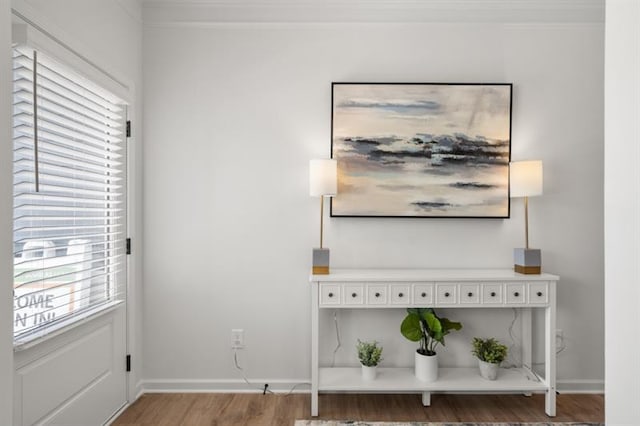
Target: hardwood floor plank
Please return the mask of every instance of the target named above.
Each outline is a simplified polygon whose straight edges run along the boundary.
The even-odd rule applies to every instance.
[[[551,420],[544,412],[544,395],[535,395],[528,397],[521,395],[466,395],[432,394],[431,407],[423,407],[419,394],[321,394],[319,400],[320,414],[319,419],[372,421],[473,422],[535,422],[539,421],[574,422],[604,422],[604,396],[600,394],[560,394],[557,399],[557,416]],[[292,426],[296,419],[310,419],[310,398],[308,394],[233,394],[213,393],[177,394],[144,394],[114,421],[113,426],[216,426],[239,425],[273,426],[280,425]]]

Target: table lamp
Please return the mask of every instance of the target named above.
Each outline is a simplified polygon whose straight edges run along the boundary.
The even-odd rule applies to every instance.
[[[329,249],[323,247],[323,221],[324,211],[323,213],[324,198],[333,196],[337,194],[337,161],[332,159],[315,159],[310,161],[310,195],[313,197],[320,197],[320,247],[313,249],[313,260],[312,273],[315,275],[329,274],[329,262],[330,254]]]
[[[533,249],[529,247],[528,214],[528,198],[531,196],[537,196],[543,194],[543,175],[542,162],[538,160],[533,161],[527,161],[511,162],[509,167],[510,175],[510,196],[513,198],[520,197],[524,197],[525,219],[525,248],[514,248],[514,270],[519,273],[526,274],[541,274],[541,249]]]

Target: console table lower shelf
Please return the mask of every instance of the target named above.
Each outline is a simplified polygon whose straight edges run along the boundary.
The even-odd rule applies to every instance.
[[[431,382],[422,382],[415,377],[413,368],[377,368],[377,379],[369,381],[363,380],[360,366],[353,368],[319,368],[318,391],[359,392],[418,392],[423,393],[423,402],[425,406],[430,404],[429,392],[504,392],[543,393],[548,389],[548,385],[540,378],[525,368],[500,369],[497,380],[493,381],[487,380],[481,377],[477,367],[469,368],[460,367],[450,368],[439,368],[437,381]]]

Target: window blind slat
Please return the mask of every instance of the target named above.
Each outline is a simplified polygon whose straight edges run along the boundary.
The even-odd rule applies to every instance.
[[[121,181],[121,178],[114,176],[110,176],[107,178],[102,174],[90,171],[82,170],[78,168],[72,168],[56,165],[49,162],[40,161],[39,170],[41,174],[47,174],[53,177],[71,177],[75,179],[80,179],[95,183],[100,183],[109,182],[108,185],[118,185],[118,187],[122,187],[122,185],[114,183]],[[14,161],[14,169],[19,173],[26,174],[35,172],[33,160],[26,157],[21,156],[18,160]]]
[[[121,131],[108,125],[96,121],[89,117],[72,112],[60,107],[56,107],[54,103],[48,102],[38,105],[39,116],[39,120],[55,123],[61,126],[101,140],[106,137],[113,137],[110,139],[118,139],[123,135]],[[28,117],[32,114],[33,108],[27,101],[14,104],[14,113],[20,112],[24,114]]]
[[[114,213],[122,212],[122,209],[113,207],[108,208],[100,207],[89,207],[67,206],[50,206],[31,204],[16,204],[13,211],[17,214],[13,217],[19,217],[19,214],[17,212],[27,211],[32,212],[36,210],[43,212],[46,211],[54,211],[69,212],[67,211],[76,212],[104,212],[113,214]]]
[[[35,202],[39,201],[43,203],[49,202],[50,205],[55,205],[51,203],[63,202],[67,201],[75,203],[79,203],[89,205],[101,205],[106,206],[115,204],[119,204],[123,201],[112,199],[114,200],[106,200],[88,197],[72,196],[63,194],[26,192],[14,192],[14,198],[19,201],[28,200]]]
[[[59,280],[65,277],[75,277],[79,274],[84,274],[104,270],[111,261],[125,254],[117,254],[98,260],[85,260],[64,265],[63,264],[46,268],[40,268],[39,265],[32,265],[38,269],[36,274],[34,271],[28,271],[20,272],[14,275],[14,279],[15,283],[14,288],[19,288],[43,281],[43,280],[54,281]],[[31,281],[19,282],[23,277],[29,277]],[[91,267],[85,264],[93,264]]]
[[[77,128],[65,126],[63,122],[57,121],[49,115],[40,111],[38,118],[38,132],[42,131],[44,137],[51,141],[61,143],[63,141],[79,150],[91,152],[104,155],[104,147],[111,143],[117,143],[121,141],[119,137],[114,135],[104,134],[102,139],[96,138],[88,134],[82,132]],[[18,109],[14,115],[14,122],[18,127],[15,131],[26,136],[32,136],[32,131],[33,115],[23,112]],[[21,127],[18,125],[27,125]]]
[[[109,176],[101,176],[96,174],[70,168],[58,167],[52,167],[47,164],[40,164],[38,170],[40,178],[64,186],[65,183],[72,185],[78,185],[78,180],[83,180],[83,187],[100,188],[106,188],[106,192],[119,192],[118,189],[123,187],[119,179],[113,179]],[[28,163],[32,162],[25,158],[20,159],[25,161],[21,164],[14,163],[14,170],[16,170],[17,180],[25,182],[30,182],[34,181],[36,171],[34,165]]]
[[[86,187],[98,189],[102,189],[106,188],[111,191],[99,191],[106,194],[116,192],[123,187],[122,185],[106,182],[94,181],[87,178],[87,174],[81,173],[76,173],[74,177],[65,176],[57,174],[48,173],[44,172],[42,167],[40,167],[40,179],[43,181],[48,181],[63,186],[67,183],[70,187],[77,184],[77,179],[83,179],[83,186]],[[21,170],[15,174],[21,182],[34,182],[34,171],[30,170]]]
[[[105,254],[105,256],[108,256],[110,252],[115,249],[112,247],[104,247],[106,244],[99,242],[98,243],[90,245],[103,246],[96,250],[96,249],[78,254],[79,253],[72,253],[70,254],[66,253],[62,255],[56,255],[50,258],[62,262],[66,262],[67,260],[75,262],[75,261],[79,255],[87,255],[96,256],[101,254]],[[33,254],[33,249],[21,252],[27,254],[27,259],[22,261],[16,262],[14,264],[15,267],[19,266],[23,266],[28,263],[34,261],[28,258],[29,254]],[[114,247],[118,247],[119,244],[124,244],[125,239],[114,239],[107,244],[112,245],[114,245]],[[76,246],[80,246],[82,244],[75,244]]]
[[[115,179],[117,175],[123,173],[122,168],[116,167],[120,165],[116,163],[105,165],[94,164],[57,154],[39,153],[39,162],[46,165],[48,164],[58,166],[76,171],[89,171],[103,176],[109,176],[109,179]],[[27,147],[25,143],[25,138],[21,137],[20,146],[14,150],[14,164],[22,160],[27,160],[31,162],[33,168],[33,162],[34,158],[32,150]]]
[[[99,168],[115,168],[114,172],[118,170],[116,167],[122,165],[122,162],[116,159],[122,156],[115,153],[97,153],[92,150],[81,150],[76,148],[76,143],[63,145],[59,142],[57,137],[51,138],[51,134],[43,132],[42,139],[38,133],[42,154],[46,154],[48,158],[63,165],[70,165],[79,163],[78,157],[82,157],[86,167],[96,166]],[[16,143],[16,148],[13,153],[18,159],[24,157],[24,150],[20,149],[25,147],[29,157],[33,155],[27,142],[30,136],[33,141],[33,135],[22,135],[28,138],[21,137]]]
[[[47,237],[46,239],[53,242],[66,241],[70,239],[87,239],[100,237],[104,237],[115,236],[121,232],[108,232],[106,233],[88,233],[84,234],[80,233],[76,233],[72,236],[67,235],[63,236],[55,236]],[[32,242],[35,243],[41,242],[43,238],[26,236],[15,240],[14,243],[18,244],[25,245]]]

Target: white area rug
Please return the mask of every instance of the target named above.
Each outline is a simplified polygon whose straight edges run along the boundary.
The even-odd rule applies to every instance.
[[[605,426],[601,423],[569,422],[547,422],[525,423],[474,423],[464,422],[460,423],[450,422],[374,422],[352,421],[334,421],[312,420],[296,420],[295,426]]]

